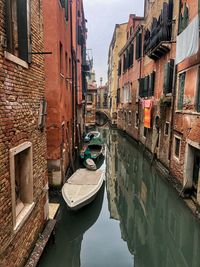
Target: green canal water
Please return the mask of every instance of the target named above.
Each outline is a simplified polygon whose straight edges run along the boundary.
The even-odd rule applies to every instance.
[[[200,225],[192,215],[188,209],[178,196],[176,192],[156,170],[144,156],[142,151],[132,142],[123,137],[115,130],[102,129],[102,135],[107,145],[107,150],[105,163],[106,173],[106,179],[105,183],[94,202],[78,212],[69,212],[61,198],[61,209],[58,215],[58,221],[56,231],[56,243],[49,242],[44,252],[38,267],[145,267],[200,267]]]

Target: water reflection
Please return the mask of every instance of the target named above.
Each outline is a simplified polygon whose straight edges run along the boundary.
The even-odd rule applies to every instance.
[[[178,197],[176,193],[142,155],[137,146],[131,143],[121,136],[115,131],[111,131],[107,136],[107,188],[110,216],[120,221],[120,226],[122,238],[127,242],[128,249],[134,257],[134,267],[191,267],[195,267],[200,266],[200,255],[199,251],[200,241],[200,230],[199,223],[194,219],[189,211]]]
[[[59,218],[57,223],[56,240],[56,245],[48,244],[43,256],[38,266],[47,267],[61,267],[65,266],[70,267],[81,267],[81,262],[80,258],[82,242],[84,233],[91,227],[95,224],[101,212],[104,196],[104,192],[105,184],[103,184],[102,188],[94,201],[89,205],[77,212],[72,212],[67,209],[65,204],[66,203],[62,202],[62,206],[59,214]]]

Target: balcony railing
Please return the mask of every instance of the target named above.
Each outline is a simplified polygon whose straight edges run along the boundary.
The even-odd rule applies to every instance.
[[[160,15],[158,19],[157,18],[153,18],[152,27],[151,25],[151,30],[147,29],[145,34],[144,43],[144,52],[151,58],[155,60],[157,60],[170,51],[171,47],[172,26],[173,10],[173,0],[169,0],[169,4],[165,2],[163,4],[163,8]]]

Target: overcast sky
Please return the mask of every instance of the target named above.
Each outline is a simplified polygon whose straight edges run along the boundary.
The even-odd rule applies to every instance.
[[[87,47],[88,48],[93,50],[94,66],[96,73],[96,78],[98,85],[99,83],[100,77],[103,77],[103,83],[107,82],[107,68],[108,50],[112,37],[115,26],[115,24],[127,22],[130,14],[135,14],[139,16],[143,15],[144,4],[144,0],[83,0],[85,12],[85,16],[88,21],[87,26],[88,30],[88,34]]]

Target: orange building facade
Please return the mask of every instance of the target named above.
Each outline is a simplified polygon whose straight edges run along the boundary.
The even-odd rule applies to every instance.
[[[86,31],[83,5],[82,1],[74,1],[52,0],[51,2],[43,0],[44,26],[45,51],[53,53],[45,57],[45,86],[47,102],[47,140],[49,182],[53,185],[60,185],[64,181],[66,172],[72,163],[75,155],[75,149],[78,145],[80,141],[80,137],[83,127],[84,120],[82,103],[83,97],[83,88],[85,91],[84,74],[82,70],[84,66],[84,58],[86,54]]]

